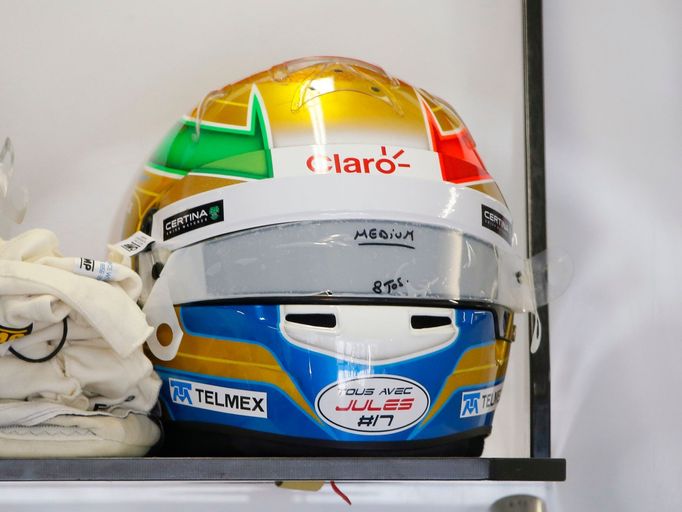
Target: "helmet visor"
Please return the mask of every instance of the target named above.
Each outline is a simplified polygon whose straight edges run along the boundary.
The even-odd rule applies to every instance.
[[[163,269],[162,277],[167,281],[173,304],[270,297],[285,297],[392,298],[473,301],[499,305],[518,312],[529,310],[532,285],[527,277],[525,260],[509,249],[494,245],[453,229],[416,223],[358,220],[331,220],[279,224],[228,234],[177,250],[171,254]]]

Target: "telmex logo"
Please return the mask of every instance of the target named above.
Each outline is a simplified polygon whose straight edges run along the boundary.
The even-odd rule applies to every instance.
[[[398,167],[405,168],[410,168],[410,163],[398,163],[398,161],[404,153],[403,149],[398,150],[395,154],[389,156],[385,146],[381,146],[381,158],[364,158],[349,156],[344,156],[338,153],[334,153],[330,155],[325,155],[319,154],[310,156],[306,162],[307,167],[311,172],[321,174],[338,173],[372,173],[391,174],[395,172]]]

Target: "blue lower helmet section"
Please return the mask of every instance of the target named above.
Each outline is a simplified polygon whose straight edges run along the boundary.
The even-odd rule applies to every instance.
[[[405,453],[410,454],[479,455],[492,423],[494,410],[500,397],[503,373],[492,370],[487,381],[454,387],[451,380],[464,356],[476,349],[496,350],[495,320],[493,311],[461,308],[454,310],[455,334],[453,341],[432,352],[384,364],[371,364],[339,358],[289,342],[280,325],[280,308],[276,305],[200,305],[180,307],[179,314],[183,331],[196,342],[235,344],[261,356],[250,362],[248,353],[233,365],[229,375],[211,374],[219,358],[189,354],[192,364],[176,365],[157,361],[156,369],[163,381],[161,399],[166,415],[166,426],[175,454],[208,455],[230,455],[236,453],[275,455],[348,454],[376,455]],[[262,362],[262,354],[268,354],[268,365]]]

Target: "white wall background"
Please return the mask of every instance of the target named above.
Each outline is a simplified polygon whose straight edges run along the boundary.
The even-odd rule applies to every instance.
[[[342,487],[361,509],[403,509],[483,510],[497,497],[519,491],[545,496],[552,511],[677,509],[681,508],[682,412],[675,395],[682,386],[680,310],[682,275],[676,263],[682,250],[678,193],[682,160],[682,38],[679,34],[682,6],[678,1],[620,2],[552,1],[545,4],[545,40],[549,244],[567,250],[574,260],[574,280],[567,292],[551,306],[554,455],[568,458],[568,482],[560,484],[347,484]],[[118,237],[124,200],[142,161],[174,121],[209,90],[286,59],[313,54],[343,54],[378,63],[393,74],[452,101],[473,132],[487,166],[500,181],[520,225],[523,217],[523,154],[520,9],[517,1],[461,1],[197,2],[51,2],[0,0],[0,137],[11,135],[17,151],[17,169],[27,180],[32,198],[26,227],[45,226],[58,232],[65,253],[104,256],[104,243]],[[262,485],[203,485],[161,486],[118,484],[67,485],[5,484],[0,485],[0,505],[11,510],[41,510],[47,502],[68,509],[98,507],[174,510],[201,499],[204,510],[249,505],[255,510],[345,507],[327,488],[322,494],[306,495]],[[528,446],[524,416],[518,417],[525,398],[525,350],[518,344],[491,446],[500,455],[514,455]]]
[[[549,243],[571,249],[575,270],[573,282],[567,293],[550,308],[552,345],[554,453],[568,458],[568,482],[556,488],[561,511],[682,510],[682,408],[676,394],[682,385],[679,363],[682,358],[682,274],[679,256],[682,252],[682,208],[680,200],[682,161],[682,4],[678,1],[547,2],[545,17],[546,116]]]

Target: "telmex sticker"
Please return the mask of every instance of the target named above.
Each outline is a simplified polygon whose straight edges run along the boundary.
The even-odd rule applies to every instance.
[[[388,375],[364,377],[333,383],[319,393],[316,400],[316,409],[319,416],[328,424],[337,429],[363,435],[378,435],[402,431],[413,426],[421,420],[429,409],[430,398],[427,392],[420,384],[407,378]]]
[[[190,407],[243,416],[267,418],[267,393],[222,387],[171,378],[169,384],[172,402]]]
[[[462,402],[460,412],[460,418],[484,415],[493,412],[496,408],[500,400],[502,389],[502,383],[493,387],[466,392],[462,393]]]

